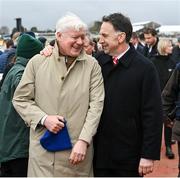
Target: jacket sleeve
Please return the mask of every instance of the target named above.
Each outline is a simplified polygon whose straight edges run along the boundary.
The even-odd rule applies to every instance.
[[[178,69],[176,68],[172,74],[165,87],[162,92],[162,98],[163,108],[163,112],[164,116],[168,116],[168,114],[172,112],[175,108],[175,101],[176,101],[178,96],[179,82],[180,73]]]
[[[83,140],[89,143],[89,145],[91,141],[97,130],[103,108],[104,100],[104,86],[103,79],[100,66],[99,66],[98,62],[95,62],[95,64],[91,73],[90,88],[89,107],[84,125],[79,137],[79,139]]]
[[[25,122],[32,128],[35,130],[38,124],[43,116],[47,114],[41,110],[36,104],[35,100],[35,70],[33,66],[33,59],[31,59],[28,63],[26,67],[21,80],[18,86],[15,91],[13,99],[13,104],[16,110],[20,115]]]
[[[162,108],[161,97],[160,86],[158,76],[154,66],[149,64],[144,74],[142,85],[142,94],[141,109],[142,129],[143,136],[142,139],[142,147],[141,158],[156,160],[160,159],[161,140],[162,134]]]
[[[16,89],[22,77],[23,73],[23,71],[21,71],[17,73],[14,78],[14,86]]]

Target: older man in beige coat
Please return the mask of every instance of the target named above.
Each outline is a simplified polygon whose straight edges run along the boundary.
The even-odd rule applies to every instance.
[[[87,26],[76,16],[72,14],[63,17],[57,22],[56,29],[56,43],[51,56],[47,57],[39,55],[34,56],[30,61],[27,66],[21,81],[15,93],[13,101],[14,106],[23,119],[30,127],[30,140],[29,157],[28,176],[36,177],[69,176],[73,177],[76,176],[92,176],[92,168],[93,150],[92,139],[97,129],[103,107],[104,95],[104,89],[102,76],[100,67],[94,58],[84,53],[83,50],[84,39],[86,34]],[[67,122],[67,126],[73,147],[72,150],[49,152],[40,145],[40,139],[47,129],[48,130],[56,134],[64,127],[64,117]]]

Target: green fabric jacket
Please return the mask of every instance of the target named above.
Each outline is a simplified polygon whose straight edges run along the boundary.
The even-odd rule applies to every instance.
[[[8,73],[5,79],[1,89],[0,96],[0,162],[5,162],[14,159],[20,158],[24,158],[28,157],[29,137],[29,129],[14,108],[12,104],[12,100],[14,93],[15,90],[20,81],[26,65],[28,61],[29,60],[21,57],[18,57],[16,63],[11,69]]]

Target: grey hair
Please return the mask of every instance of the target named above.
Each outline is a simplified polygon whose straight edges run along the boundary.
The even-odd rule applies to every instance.
[[[75,29],[76,31],[80,31],[80,29],[84,29],[86,32],[88,28],[87,26],[79,17],[72,13],[68,13],[68,14],[59,19],[56,24],[56,35],[58,31],[59,32],[63,32],[69,29]]]
[[[89,32],[87,32],[86,36],[89,41],[89,42],[91,45],[94,44],[94,41],[91,33]]]

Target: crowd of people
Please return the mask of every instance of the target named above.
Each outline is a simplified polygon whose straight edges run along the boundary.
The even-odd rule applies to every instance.
[[[160,160],[162,133],[163,125],[167,159],[173,159],[174,155],[171,145],[173,139],[177,141],[180,155],[180,95],[179,91],[180,81],[180,64],[180,45],[173,46],[170,39],[159,39],[156,30],[152,28],[146,28],[143,32],[144,42],[140,42],[138,34],[134,32],[129,18],[121,13],[114,13],[103,17],[98,40],[94,40],[89,32],[86,24],[75,14],[67,14],[59,19],[56,24],[55,39],[46,47],[46,40],[43,36],[37,40],[33,32],[16,33],[12,35],[12,40],[6,41],[7,50],[0,55],[0,71],[3,75],[0,88],[0,152],[1,176],[6,177],[87,177],[91,176],[100,177],[142,177],[154,171],[154,161]],[[70,139],[70,146],[66,147],[67,143],[67,135]],[[46,140],[45,146],[41,143],[42,138]],[[180,44],[180,38],[177,39]]]

